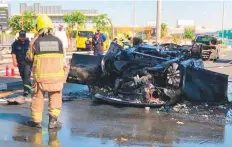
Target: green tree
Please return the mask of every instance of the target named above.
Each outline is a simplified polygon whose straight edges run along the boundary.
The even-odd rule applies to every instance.
[[[190,39],[190,40],[194,39],[194,35],[195,37],[193,30],[194,29],[188,29],[190,28],[186,29],[185,28],[184,37],[186,39]]]
[[[93,23],[94,23],[96,28],[102,30],[100,31],[107,32],[111,37],[112,33],[111,31],[112,29],[112,23],[110,19],[108,18],[106,14],[100,14],[102,15],[98,15],[94,17],[93,18]],[[109,22],[111,26],[109,27],[108,23],[109,25]]]
[[[22,16],[20,15],[15,15],[9,18],[8,21],[9,25],[12,30],[13,35],[14,34],[20,31],[21,29],[22,31],[22,26],[23,22],[24,24],[23,26],[25,31],[30,32],[35,28],[35,13],[33,12],[26,11],[23,13],[23,17],[24,21],[22,21]]]
[[[72,47],[72,39],[74,30],[74,26],[76,25],[80,26],[78,25],[82,25],[85,24],[86,20],[86,16],[82,13],[78,11],[73,12],[69,13],[68,13],[63,16],[63,20],[68,24],[68,28],[67,26],[66,31],[68,39],[68,48],[71,49]]]
[[[168,33],[167,24],[163,23],[161,25],[161,38],[165,37],[165,35],[166,37]]]

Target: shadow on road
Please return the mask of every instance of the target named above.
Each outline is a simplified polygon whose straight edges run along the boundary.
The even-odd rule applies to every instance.
[[[213,62],[215,63],[219,63],[228,64],[232,64],[232,60],[223,59],[219,59]]]
[[[31,119],[29,118],[31,117],[25,116],[20,115],[22,114],[12,113],[0,113],[0,120],[4,120],[17,123],[23,125],[25,125],[25,122]]]

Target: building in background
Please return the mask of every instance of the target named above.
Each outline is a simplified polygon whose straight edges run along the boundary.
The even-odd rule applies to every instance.
[[[60,24],[65,25],[63,18],[64,14],[71,12],[77,11],[75,10],[63,10],[61,6],[43,6],[39,3],[35,3],[32,5],[28,5],[25,3],[20,3],[20,14],[21,14],[25,11],[31,11],[36,13],[36,15],[45,14],[49,16],[52,20],[54,24],[58,26]],[[77,10],[84,14],[90,19],[94,16],[95,16],[99,15],[97,10],[93,9],[87,9],[85,10]]]

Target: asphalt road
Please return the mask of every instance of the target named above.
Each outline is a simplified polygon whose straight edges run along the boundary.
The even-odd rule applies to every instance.
[[[174,146],[188,147],[197,146],[208,146],[227,147],[232,144],[231,136],[232,128],[230,121],[231,119],[230,110],[225,107],[195,106],[175,113],[174,110],[167,112],[158,111],[158,109],[150,109],[150,111],[140,108],[116,107],[109,105],[94,102],[89,99],[79,100],[69,102],[65,102],[63,105],[63,109],[60,120],[63,124],[63,128],[57,132],[57,136],[52,135],[47,129],[48,117],[47,107],[45,110],[42,130],[30,128],[22,124],[27,120],[29,120],[30,113],[29,104],[17,106],[8,106],[0,105],[0,124],[1,128],[0,135],[0,147],[6,142],[17,142],[30,143],[44,145],[51,145],[51,141],[57,141],[63,147],[70,147],[79,146],[83,147],[104,146],[110,147],[119,146],[163,146],[167,147]],[[19,144],[17,147],[21,147]]]
[[[58,143],[53,147],[58,147],[59,143],[60,147],[70,147],[79,146],[83,147],[104,146],[110,147],[123,146],[139,147],[143,146],[176,147],[199,147],[197,146],[227,147],[231,145],[232,128],[231,124],[232,116],[232,111],[229,105],[211,106],[207,104],[202,104],[200,105],[187,103],[179,105],[172,109],[167,111],[156,109],[151,109],[147,111],[143,108],[120,107],[96,102],[86,95],[87,91],[86,87],[73,84],[65,84],[64,95],[77,95],[77,99],[73,101],[64,101],[60,120],[63,124],[63,128],[57,131],[49,132],[47,128],[48,120],[48,111],[46,106],[43,117],[43,129],[41,130],[36,129],[25,126],[24,122],[30,119],[30,104],[16,105],[11,106],[0,104],[0,124],[1,128],[0,135],[0,146],[20,147],[29,146],[35,144],[43,146],[50,145],[55,142]],[[57,132],[57,136],[53,135]],[[45,104],[47,106],[47,100]]]
[[[231,78],[232,76],[232,49],[229,51],[228,51],[221,53],[220,57],[221,58],[214,62],[212,61],[206,61],[204,62],[205,68],[206,68],[213,71],[218,72],[229,75]]]

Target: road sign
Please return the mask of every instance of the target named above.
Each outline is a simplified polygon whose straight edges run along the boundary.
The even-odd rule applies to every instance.
[[[8,5],[0,5],[0,29],[2,30],[3,29],[4,30],[8,28],[8,16],[9,18],[8,13]]]
[[[232,30],[225,30],[223,31],[219,31],[219,35],[218,33],[219,38],[220,38],[224,37],[222,38],[232,39]]]

